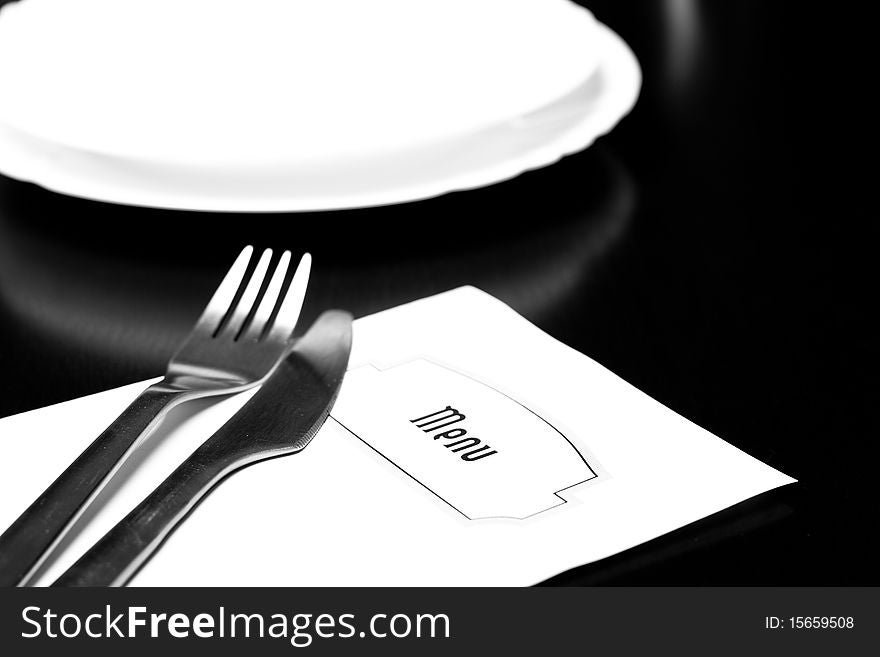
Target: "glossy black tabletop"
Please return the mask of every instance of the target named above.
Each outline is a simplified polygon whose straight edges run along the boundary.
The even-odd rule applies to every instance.
[[[148,210],[69,198],[0,176],[0,417],[158,375],[243,244],[310,251],[316,259],[305,312],[310,320],[326,307],[346,308],[359,316],[467,283],[483,288],[559,339],[588,355],[672,409],[799,481],[614,557],[558,575],[550,584],[877,584],[875,525],[878,510],[873,445],[878,433],[868,425],[877,391],[870,366],[876,335],[866,320],[877,296],[870,256],[877,243],[869,170],[861,161],[866,80],[859,71],[869,44],[856,36],[861,19],[850,10],[827,17],[793,2],[649,0],[642,2],[583,2],[632,46],[643,68],[644,86],[636,108],[613,132],[579,155],[492,187],[391,207],[322,213],[242,215]],[[851,65],[849,69],[825,55],[836,47]]]

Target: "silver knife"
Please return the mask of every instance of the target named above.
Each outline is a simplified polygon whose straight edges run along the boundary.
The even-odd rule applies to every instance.
[[[351,347],[352,316],[342,311],[328,311],[320,316],[304,336],[292,343],[289,354],[253,397],[143,501],[112,529],[55,582],[54,586],[121,586],[127,583],[192,509],[226,476],[258,461],[299,452],[307,446],[327,418],[339,391],[346,370]]]

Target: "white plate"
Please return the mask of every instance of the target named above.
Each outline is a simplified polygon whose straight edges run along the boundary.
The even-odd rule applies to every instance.
[[[353,74],[350,55],[299,70],[292,83],[280,86],[247,72],[231,75],[229,89],[212,73],[193,77],[189,90],[182,85],[188,78],[144,81],[152,52],[128,78],[112,67],[98,74],[84,73],[93,51],[72,55],[73,69],[49,65],[50,58],[33,56],[34,64],[0,70],[0,172],[65,194],[125,204],[192,210],[235,211],[298,211],[361,207],[409,201],[498,182],[580,150],[613,127],[635,102],[640,84],[639,66],[626,44],[584,10],[566,1],[506,0],[474,0],[465,5],[456,0],[448,4],[408,3],[435,8],[431,23],[419,28],[416,12],[408,15],[409,36],[394,40],[399,28],[367,40],[383,37],[386,47],[363,52]],[[456,12],[483,30],[503,15],[515,24],[486,39],[479,30],[455,31],[458,56],[434,58],[417,54],[439,50],[437,39],[454,31]],[[0,17],[0,62],[26,47],[28,24],[7,6]],[[367,70],[374,70],[383,60],[417,62],[415,68],[370,77],[368,88],[361,82]],[[22,6],[80,6],[80,13],[53,17],[60,26],[82,16],[82,4],[56,0],[25,0]],[[307,1],[279,5],[272,0],[258,0],[263,12],[283,7],[327,7]],[[378,0],[370,6],[387,12],[402,12],[400,0]],[[313,26],[323,24],[325,36],[333,18],[320,12],[308,15]],[[302,98],[317,98],[316,88],[334,79],[333,92],[321,92],[321,103],[302,103]],[[119,29],[136,14],[111,14],[106,20]],[[262,110],[256,101],[261,89],[273,90],[266,101],[275,110]],[[342,41],[346,49],[358,50],[354,31]],[[517,41],[527,27],[535,34],[525,46]],[[298,45],[315,50],[325,37]],[[161,107],[176,84],[171,109]],[[108,75],[120,83],[101,91]],[[235,63],[228,59],[218,68],[226,74]],[[113,50],[103,41],[92,48],[105,52]],[[210,38],[197,44],[213,54]],[[351,12],[350,0],[332,0]],[[478,57],[490,45],[497,56]],[[211,107],[225,109],[201,120]],[[223,105],[219,93],[238,100]],[[412,58],[398,55],[406,44]],[[354,22],[363,28],[369,14]],[[232,9],[226,1],[211,6]],[[142,26],[130,34],[150,33]],[[283,55],[296,62],[296,52]],[[170,59],[158,68],[168,71]]]

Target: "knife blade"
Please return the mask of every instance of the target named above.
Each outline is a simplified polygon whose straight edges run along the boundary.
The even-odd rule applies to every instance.
[[[352,337],[352,316],[342,311],[327,311],[320,316],[304,336],[292,343],[289,354],[257,392],[237,413],[209,438],[145,499],[78,560],[55,582],[53,586],[121,586],[128,582],[159,548],[164,541],[206,495],[222,480],[233,472],[259,461],[302,451],[314,437],[327,418],[337,396],[347,367]]]

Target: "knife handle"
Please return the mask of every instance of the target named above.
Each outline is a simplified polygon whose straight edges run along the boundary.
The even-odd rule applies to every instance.
[[[24,586],[85,509],[119,468],[142,437],[151,432],[166,413],[179,403],[192,397],[184,391],[167,389],[161,382],[147,388],[122,413],[24,512],[0,537],[0,586]]]
[[[222,428],[188,458],[146,498],[73,564],[52,586],[70,587],[122,586],[127,583],[192,509],[228,474],[255,461],[230,449]]]

